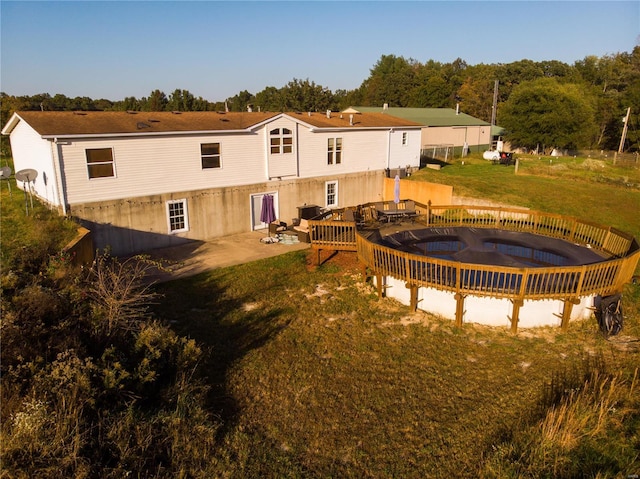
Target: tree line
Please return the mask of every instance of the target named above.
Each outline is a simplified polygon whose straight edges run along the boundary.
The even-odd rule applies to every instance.
[[[371,69],[369,77],[355,90],[331,90],[308,79],[294,79],[280,89],[270,85],[254,94],[245,90],[222,101],[212,102],[183,89],[176,89],[168,95],[160,90],[153,90],[146,98],[127,97],[120,101],[83,97],[69,98],[60,94],[52,95],[14,96],[1,92],[3,125],[12,112],[20,110],[199,111],[337,111],[355,105],[372,106],[446,108],[459,107],[461,111],[488,122],[495,118],[497,124],[506,129],[505,138],[515,146],[534,148],[539,145],[562,148],[617,150],[624,125],[622,120],[628,107],[632,109],[624,149],[631,152],[639,150],[640,92],[640,45],[631,51],[601,56],[588,56],[572,65],[554,60],[537,62],[527,59],[505,64],[485,64],[469,65],[459,58],[449,64],[430,60],[425,63],[395,55],[383,55]]]

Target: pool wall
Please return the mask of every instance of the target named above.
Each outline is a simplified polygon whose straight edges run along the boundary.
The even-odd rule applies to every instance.
[[[465,311],[463,317],[463,323],[476,323],[491,326],[511,327],[511,322],[509,318],[512,313],[513,305],[510,300],[469,295],[465,299]],[[518,328],[531,328],[545,326],[560,326],[564,303],[557,300],[543,300],[531,301],[525,300],[520,310]],[[455,320],[456,312],[456,300],[451,292],[439,290],[433,288],[419,287],[418,292],[418,298],[417,309],[449,319]],[[404,281],[396,279],[391,276],[382,277],[386,297],[394,299],[405,305],[410,305],[410,291],[405,285]],[[573,306],[570,319],[574,321],[588,319],[592,316],[594,296],[582,297],[579,304]],[[372,279],[377,287],[376,277]]]

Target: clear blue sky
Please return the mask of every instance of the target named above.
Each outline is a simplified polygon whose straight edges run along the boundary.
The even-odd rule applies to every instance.
[[[408,1],[290,1],[178,2],[174,1],[46,2],[0,1],[1,28],[0,90],[11,95],[56,94],[120,100],[127,96],[143,97],[158,88],[168,95],[178,87],[211,101],[221,101],[245,89],[254,94],[269,86],[280,88],[295,78],[309,80],[332,90],[358,88],[382,55],[391,54],[424,62],[431,60],[447,63],[461,57],[469,65],[511,62],[521,60],[558,60],[571,64],[589,55],[600,56],[633,50],[640,40],[640,1]]]

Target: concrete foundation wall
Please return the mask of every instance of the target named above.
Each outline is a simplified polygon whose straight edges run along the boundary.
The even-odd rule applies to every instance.
[[[83,227],[79,227],[75,238],[64,247],[63,250],[66,254],[70,255],[72,263],[77,266],[84,265],[84,266],[91,265],[94,259],[95,253],[91,231]]]
[[[268,192],[276,192],[279,203],[276,208],[282,221],[289,223],[298,215],[297,207],[307,204],[315,204],[322,207],[326,206],[325,187],[327,181],[338,181],[339,206],[349,206],[379,200],[382,195],[384,170],[363,173],[315,178],[264,182],[250,185],[179,192],[117,200],[71,205],[71,214],[81,220],[85,226],[92,231],[95,246],[99,249],[109,248],[112,254],[120,256],[184,243],[190,241],[203,241],[227,235],[250,231],[253,226],[252,221],[251,196]],[[169,234],[166,201],[186,199],[189,231],[175,234]]]

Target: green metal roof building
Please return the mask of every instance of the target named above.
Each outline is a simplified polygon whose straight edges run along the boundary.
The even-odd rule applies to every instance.
[[[502,134],[503,129],[490,123],[467,114],[458,112],[454,109],[442,108],[413,108],[391,107],[373,107],[355,106],[350,109],[358,112],[367,113],[378,112],[416,122],[423,125],[421,140],[421,148],[424,155],[433,156],[441,159],[443,153],[450,158],[462,155],[466,143],[468,152],[479,152],[491,149],[496,138]]]

